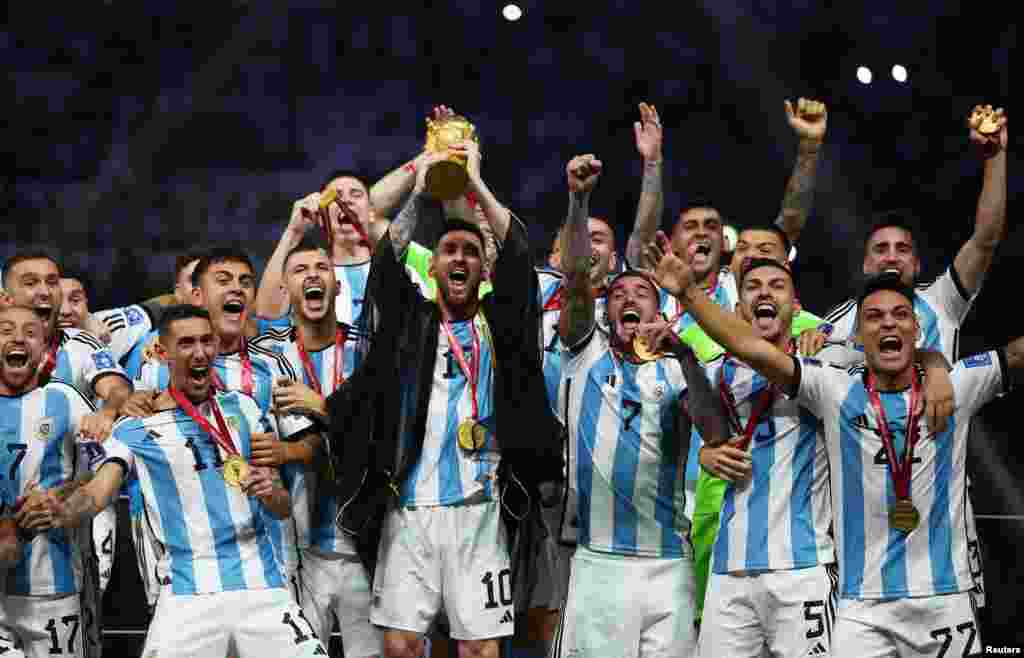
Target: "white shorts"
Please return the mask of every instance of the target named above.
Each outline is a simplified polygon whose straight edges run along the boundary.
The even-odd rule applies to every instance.
[[[710,574],[699,640],[699,655],[704,658],[723,656],[758,658],[766,647],[772,656],[799,658],[810,656],[828,657],[838,601],[837,579],[834,565],[824,566],[819,565],[811,568],[743,574]]]
[[[95,553],[98,561],[99,577],[99,591],[101,599],[111,578],[115,552],[117,535],[116,528],[117,524],[116,501],[94,516],[92,523],[92,535]]]
[[[48,658],[57,654],[79,658],[86,657],[84,633],[79,595],[75,594],[56,598],[0,595],[0,657],[11,658],[23,656],[27,658]]]
[[[386,628],[425,633],[442,608],[448,621],[451,638],[459,640],[479,640],[511,636],[515,626],[510,565],[505,527],[500,517],[500,504],[494,500],[480,503],[464,505],[396,509],[390,513],[382,535],[373,591],[372,623]]]
[[[863,600],[841,599],[833,643],[833,657],[880,658],[884,657],[919,658],[942,656],[952,657],[980,655],[984,650],[976,618],[976,606],[973,592],[962,592],[953,594],[890,600]]]
[[[383,655],[381,632],[370,622],[371,590],[366,571],[357,556],[327,557],[305,548],[302,555],[300,604],[313,624],[319,638],[327,645],[337,616],[346,658],[360,658]]]
[[[689,658],[695,653],[694,601],[695,591],[693,558],[656,558],[615,555],[596,552],[579,545],[572,560],[567,601],[552,654],[559,658]]]
[[[328,656],[327,652],[315,635],[315,630],[289,592],[284,588],[233,591],[191,595],[176,595],[166,585],[160,593],[154,616],[150,625],[143,654],[144,658],[185,658],[234,656],[238,658],[263,658],[270,656],[285,658],[303,658],[309,656]]]

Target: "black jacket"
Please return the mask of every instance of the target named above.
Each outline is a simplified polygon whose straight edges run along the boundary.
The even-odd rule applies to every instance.
[[[397,488],[409,474],[421,454],[442,316],[436,303],[423,298],[393,250],[389,233],[379,242],[373,258],[362,319],[373,329],[371,345],[353,376],[327,400],[329,415],[329,445],[335,466],[340,506],[339,527],[354,536],[365,565],[373,571],[382,523],[396,500]],[[531,589],[532,546],[538,539],[538,484],[561,479],[564,466],[558,424],[547,402],[536,330],[539,312],[536,275],[531,263],[525,229],[514,217],[492,274],[493,292],[483,298],[480,308],[490,327],[493,344],[495,429],[501,455],[498,477],[505,519],[513,546],[514,590],[518,609],[522,609]],[[399,439],[407,434],[419,438],[410,446]]]

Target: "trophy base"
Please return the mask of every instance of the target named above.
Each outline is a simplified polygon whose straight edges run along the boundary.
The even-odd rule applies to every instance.
[[[435,164],[427,171],[425,182],[426,192],[435,199],[443,201],[451,201],[464,194],[468,185],[468,174],[463,163],[452,161],[443,161]]]

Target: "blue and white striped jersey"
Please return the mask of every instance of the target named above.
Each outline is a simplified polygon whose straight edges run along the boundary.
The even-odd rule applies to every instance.
[[[486,444],[474,454],[469,454],[458,445],[457,429],[460,422],[472,417],[472,389],[451,349],[444,330],[440,331],[422,449],[419,459],[400,488],[400,505],[405,506],[438,506],[459,504],[467,501],[490,500],[495,496],[494,481],[500,456],[495,435],[493,389],[493,350],[489,327],[479,312],[474,319],[450,324],[453,334],[460,345],[468,363],[473,359],[473,324],[480,344],[480,363],[477,379],[478,418],[487,430]],[[410,433],[402,438],[411,444],[419,439]]]
[[[100,311],[95,314],[105,325],[111,336],[109,350],[131,379],[137,378],[142,364],[146,359],[145,352],[158,335],[149,315],[141,305],[130,306]]]
[[[977,295],[968,295],[952,264],[942,275],[930,282],[915,285],[916,298],[914,308],[922,331],[917,344],[918,348],[940,351],[951,363],[959,358],[959,330]],[[855,343],[857,326],[858,306],[856,300],[852,298],[834,307],[824,318],[831,327],[830,340],[846,341],[860,352],[859,357],[846,365],[863,361],[863,348]]]
[[[127,418],[117,422],[111,437],[103,443],[105,455],[94,464],[94,471],[110,461],[122,464],[125,478],[137,476],[144,503],[144,511],[157,540],[165,550],[158,566],[161,580],[169,578],[172,592],[177,596],[239,590],[285,587],[285,579],[266,520],[272,517],[259,500],[224,482],[222,449],[183,410],[173,409],[145,418]],[[251,434],[272,429],[272,423],[252,398],[239,392],[218,393],[215,398],[227,423],[236,449],[248,461],[251,457]],[[216,428],[209,401],[196,406],[199,412]]]
[[[111,374],[118,374],[127,379],[125,372],[120,368],[111,352],[100,340],[88,333],[78,329],[58,329],[58,348],[56,364],[52,377],[68,383],[84,393],[94,402],[96,398],[93,385],[101,377]]]
[[[951,374],[954,391],[955,412],[943,434],[929,434],[923,419],[920,423],[920,439],[915,447],[910,496],[920,515],[920,526],[906,535],[890,526],[889,512],[896,499],[877,415],[865,388],[863,366],[847,369],[807,358],[799,359],[798,401],[822,420],[831,469],[830,475],[841,582],[841,597],[855,599],[887,599],[926,596],[972,590],[966,532],[966,445],[969,419],[1008,386],[1002,352],[992,351],[958,361]],[[906,433],[910,391],[880,393],[881,400],[898,455],[902,453]]]
[[[568,399],[569,431],[569,472],[577,490],[579,517],[579,543],[593,550],[618,554],[677,558],[691,553],[686,539],[690,521],[685,515],[684,466],[689,442],[677,432],[683,400],[687,389],[679,361],[667,358],[639,365],[621,361],[611,350],[607,333],[594,328],[574,351],[566,351],[561,392],[562,406]]]
[[[307,468],[303,474],[302,487],[293,491],[293,514],[298,532],[297,542],[300,548],[312,547],[325,554],[356,555],[355,545],[349,536],[339,530],[335,522],[339,511],[338,499],[318,486],[317,472]],[[252,343],[281,355],[287,360],[295,372],[300,374],[300,381],[316,389],[305,370],[296,342],[297,330],[293,327],[283,331],[273,330],[256,338]],[[333,342],[326,348],[308,353],[325,398],[337,388],[334,376],[336,346]],[[358,328],[346,327],[346,334],[340,371],[345,379],[351,376],[357,365],[355,348]]]
[[[835,548],[829,532],[832,516],[827,455],[824,442],[819,440],[820,420],[782,393],[774,393],[772,406],[762,412],[750,446],[752,473],[750,480],[739,484],[729,482],[724,496],[717,539],[713,549],[713,568],[715,573],[797,569],[835,562]],[[754,408],[760,408],[761,396],[772,387],[767,380],[747,365],[727,355],[707,365],[708,378],[718,390],[723,385],[730,391],[741,427],[745,428]]]
[[[709,292],[709,297],[719,306],[728,311],[734,311],[739,301],[738,286],[738,280],[729,267],[723,266],[719,271],[717,282],[715,288]],[[677,334],[681,335],[692,325],[696,322],[692,315],[688,313],[679,314],[680,309],[677,301],[674,296],[662,294],[662,312],[670,319],[675,318],[675,329]]]
[[[79,445],[76,441],[82,418],[95,410],[91,402],[77,389],[59,380],[52,380],[44,386],[15,397],[0,396],[0,478],[0,516],[13,516],[13,506],[19,497],[25,495],[30,484],[35,484],[41,489],[53,489],[74,478],[78,473],[80,461]],[[18,563],[3,573],[3,595],[40,596],[78,593],[81,582],[81,557],[78,533],[59,528],[39,534],[24,546]]]

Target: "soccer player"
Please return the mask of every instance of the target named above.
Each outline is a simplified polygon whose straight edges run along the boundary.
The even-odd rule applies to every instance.
[[[19,252],[7,261],[2,280],[9,304],[33,308],[41,320],[46,332],[47,349],[39,365],[40,382],[56,378],[73,385],[93,400],[103,400],[103,409],[82,420],[88,434],[102,437],[107,435],[118,415],[120,408],[132,393],[131,384],[106,347],[95,337],[79,330],[57,328],[58,316],[62,303],[61,274],[59,265],[52,257],[41,251]]]
[[[825,443],[819,439],[819,421],[789,398],[777,393],[773,385],[743,362],[727,354],[708,365],[709,377],[721,394],[738,437],[717,447],[705,442],[699,453],[704,468],[726,482],[720,525],[715,542],[699,642],[701,656],[761,657],[763,648],[773,656],[799,658],[828,654],[836,604],[834,543],[829,532],[832,516]],[[773,258],[753,258],[740,270],[738,314],[758,335],[784,353],[796,352],[790,324],[795,313],[795,287],[786,261]]]
[[[53,379],[40,387],[38,369],[47,345],[47,330],[36,308],[11,305],[0,310],[0,417],[4,426],[0,434],[0,470],[0,514],[8,528],[13,516],[18,525],[16,551],[5,552],[8,562],[0,566],[3,594],[0,598],[0,656],[19,647],[28,658],[39,658],[57,653],[80,657],[86,655],[86,624],[79,595],[83,586],[81,537],[72,532],[49,529],[49,514],[44,503],[45,492],[64,488],[79,475],[79,447],[75,440],[80,433],[92,433],[84,422],[95,410],[89,399],[71,385]]]
[[[914,312],[916,292],[895,273],[884,273],[869,281],[858,298],[858,339],[865,352],[865,365],[849,369],[789,355],[756,335],[748,324],[710,304],[695,284],[689,265],[673,254],[666,254],[658,268],[658,280],[679,298],[713,338],[752,366],[821,420],[831,468],[830,481],[840,572],[840,602],[832,646],[833,655],[865,657],[898,656],[969,655],[981,645],[974,612],[976,587],[970,569],[966,532],[966,443],[969,420],[983,405],[1009,387],[1011,372],[1024,366],[1024,338],[1002,349],[975,355],[956,363],[952,372],[956,415],[943,431],[929,433],[920,413],[921,376],[912,358],[921,326]]]
[[[253,345],[282,355],[303,379],[275,389],[275,408],[282,413],[302,412],[326,419],[325,398],[347,379],[358,365],[355,346],[357,328],[337,321],[334,307],[338,285],[327,251],[308,240],[295,247],[285,258],[283,280],[288,292],[294,325],[287,330],[272,330],[254,340]],[[360,560],[353,540],[337,527],[338,500],[332,491],[333,481],[325,481],[330,471],[320,469],[305,475],[305,489],[293,512],[302,531],[298,540],[301,567],[300,603],[314,624],[318,636],[327,644],[336,617],[340,628],[345,656],[349,658],[380,656],[382,649],[380,631],[370,623],[371,596],[367,570]],[[307,461],[308,457],[296,443],[277,443],[278,451],[265,460],[256,459],[257,465]]]
[[[601,163],[592,154],[574,157],[567,165],[570,199],[562,259],[566,277],[566,305],[560,317],[559,335],[567,350],[562,395],[566,405],[569,434],[570,475],[575,481],[579,503],[579,544],[571,562],[569,593],[555,649],[559,657],[691,656],[694,648],[694,575],[686,515],[683,471],[690,432],[689,421],[681,410],[687,386],[677,359],[650,360],[633,341],[641,325],[657,320],[661,305],[660,292],[646,274],[630,270],[619,275],[610,283],[607,306],[608,333],[596,329],[591,271],[591,250],[586,221],[590,194],[600,173]]]
[[[272,392],[277,381],[298,379],[296,373],[282,356],[266,349],[253,345],[248,335],[253,329],[249,321],[255,290],[255,273],[245,252],[229,248],[214,248],[202,257],[193,270],[193,303],[206,309],[217,335],[219,351],[213,362],[210,377],[219,391],[239,391],[255,399],[262,413],[272,413]],[[284,524],[271,520],[269,524],[275,546],[291,580],[297,569],[294,527],[290,520]],[[166,390],[172,376],[167,363],[158,360],[143,364],[137,387],[141,390],[156,392]],[[298,441],[313,429],[310,420],[291,414],[279,416],[280,436],[283,440]],[[299,486],[303,470],[294,464],[282,469],[289,486]],[[254,453],[274,449],[261,437],[254,447]],[[154,412],[151,398],[144,415]],[[293,582],[297,597],[298,583]]]
[[[50,497],[55,527],[74,527],[109,504],[127,477],[139,478],[148,520],[166,551],[159,568],[165,580],[143,653],[165,657],[224,656],[230,651],[241,657],[328,655],[290,592],[266,525],[269,518],[288,518],[291,502],[276,470],[251,465],[253,441],[259,436],[274,432],[276,424],[251,397],[239,391],[221,392],[213,386],[213,364],[218,354],[218,337],[207,311],[193,306],[172,306],[163,313],[159,327],[161,353],[172,374],[168,387],[155,401],[156,413],[148,418],[126,418],[118,424],[95,465],[95,478],[62,502]]]
[[[380,314],[372,350],[349,384],[331,397],[332,450],[351,440],[343,426],[349,415],[333,411],[341,392],[366,386],[376,389],[387,414],[360,406],[360,413],[382,418],[372,431],[374,444],[398,494],[390,501],[375,571],[371,621],[384,628],[384,654],[392,658],[415,658],[423,654],[423,636],[443,609],[461,656],[498,656],[498,638],[512,635],[515,616],[509,548],[498,498],[500,489],[526,483],[547,465],[545,450],[553,455],[552,471],[560,472],[557,446],[547,432],[555,429],[544,394],[535,324],[535,276],[530,262],[525,228],[479,182],[479,150],[466,148],[471,187],[492,227],[499,251],[493,275],[494,291],[481,299],[479,292],[485,254],[484,238],[477,225],[458,220],[448,221],[432,257],[430,272],[439,286],[436,300],[425,300],[402,266],[402,256],[422,215],[438,206],[424,197],[425,176],[419,175],[409,201],[393,222],[374,253],[374,276],[379,282],[374,302]],[[346,483],[349,468],[363,478],[365,470],[341,453],[339,483]],[[524,469],[527,462],[537,461],[534,450],[539,449],[542,463]],[[530,436],[522,424],[527,417],[536,437]],[[388,372],[370,372],[371,365],[386,367]],[[512,503],[506,492],[501,503]]]
[[[916,287],[914,310],[922,330],[917,340],[918,347],[941,352],[950,362],[957,361],[960,328],[975,300],[1006,230],[1008,119],[1000,109],[992,115],[997,130],[983,135],[971,119],[986,108],[978,105],[968,118],[970,142],[975,145],[983,159],[984,179],[976,210],[973,234],[961,247],[952,264],[933,282],[918,284],[921,264],[916,251],[913,229],[904,218],[891,214],[881,218],[869,229],[863,261],[863,274],[870,276],[885,272],[897,273],[905,285]],[[849,299],[828,312],[825,319],[832,325],[831,340],[847,341],[856,347],[858,307],[855,299]],[[981,553],[972,506],[969,499],[966,508],[972,570],[980,591],[979,603],[985,605]]]

